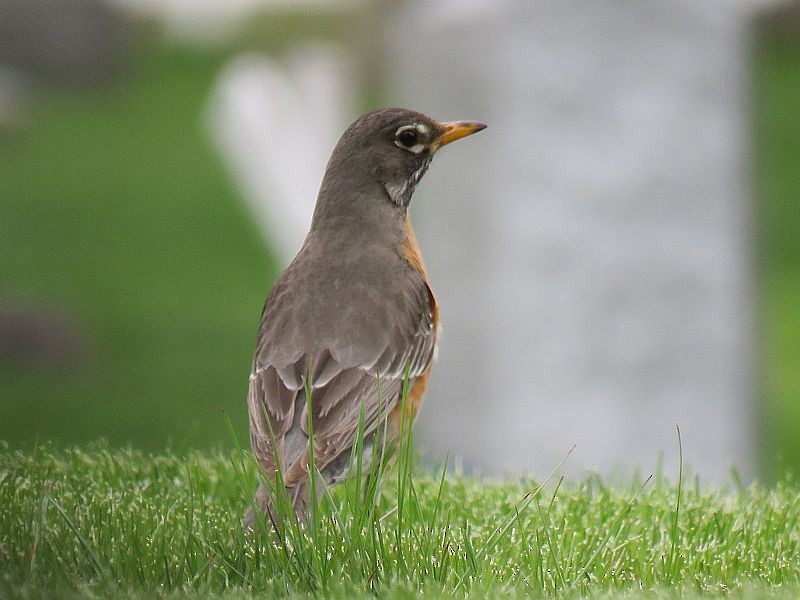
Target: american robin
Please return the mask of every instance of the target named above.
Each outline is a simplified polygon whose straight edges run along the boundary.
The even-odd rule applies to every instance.
[[[418,112],[397,108],[383,108],[363,115],[346,129],[330,156],[318,195],[309,232],[298,254],[275,282],[263,310],[250,380],[248,399],[252,450],[264,474],[273,485],[278,466],[298,518],[304,519],[308,496],[309,447],[306,378],[310,374],[314,462],[327,486],[345,477],[360,418],[363,413],[365,459],[379,429],[396,438],[400,429],[403,380],[408,375],[406,407],[412,420],[420,407],[436,351],[440,315],[407,213],[412,194],[440,147],[486,128],[482,123],[464,121],[440,123]],[[246,530],[254,528],[257,509],[269,519],[272,495],[263,481],[243,523]]]

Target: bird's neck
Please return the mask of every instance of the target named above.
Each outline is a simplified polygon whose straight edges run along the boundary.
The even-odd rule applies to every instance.
[[[406,236],[405,227],[407,216],[405,207],[399,206],[390,199],[382,185],[376,181],[364,180],[357,182],[337,180],[329,178],[327,173],[321,187],[312,219],[310,234],[325,237],[339,237],[345,235],[364,240],[383,240],[390,244],[401,243]]]

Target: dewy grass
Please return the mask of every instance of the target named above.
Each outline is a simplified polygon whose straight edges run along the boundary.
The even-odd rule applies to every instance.
[[[266,519],[256,534],[244,535],[240,520],[258,484],[259,474],[250,454],[240,449],[231,452],[147,455],[131,450],[112,450],[101,442],[84,449],[57,450],[48,445],[26,453],[0,447],[0,596],[148,596],[407,597],[420,594],[430,597],[633,597],[667,598],[680,596],[795,597],[800,594],[800,484],[788,479],[769,490],[755,484],[745,490],[724,491],[691,484],[672,485],[663,477],[631,481],[629,487],[611,486],[595,475],[573,483],[553,473],[552,482],[515,481],[495,482],[448,474],[446,466],[433,473],[415,467],[408,421],[393,453],[376,439],[371,448],[365,443],[363,410],[351,459],[351,478],[337,487],[309,494],[308,523],[304,527],[292,516],[291,499],[276,497],[279,527]],[[368,465],[361,451],[372,454]]]

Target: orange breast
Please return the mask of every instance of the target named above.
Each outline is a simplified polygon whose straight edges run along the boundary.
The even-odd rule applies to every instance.
[[[403,255],[412,267],[421,273],[427,284],[427,272],[423,261],[418,243],[412,225],[406,215],[404,222],[405,238],[402,247]]]
[[[430,289],[428,282],[427,273],[414,232],[410,222],[406,216],[404,226],[406,236],[402,246],[403,255],[411,266],[422,274],[423,278]],[[406,403],[407,415],[413,422],[421,406],[427,386],[432,366],[432,363],[424,372],[415,379],[408,392]],[[399,435],[402,413],[402,406],[399,402],[389,415],[389,425],[393,436]],[[431,290],[431,310],[433,326],[432,336],[438,337],[439,327],[439,308]]]

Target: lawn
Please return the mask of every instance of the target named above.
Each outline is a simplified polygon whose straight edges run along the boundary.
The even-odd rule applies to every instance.
[[[289,527],[280,542],[267,532],[245,538],[238,523],[255,483],[255,471],[247,455],[237,451],[152,455],[95,444],[85,449],[55,450],[48,445],[32,451],[0,450],[0,597],[310,597],[521,597],[677,598],[681,597],[796,598],[800,593],[800,485],[788,480],[770,489],[754,486],[744,490],[722,491],[701,488],[694,480],[676,484],[662,475],[610,486],[597,477],[562,483],[556,474],[543,488],[533,481],[488,482],[457,475],[414,474],[403,460],[385,475],[383,488],[370,496],[358,485],[336,487],[306,529]]]

